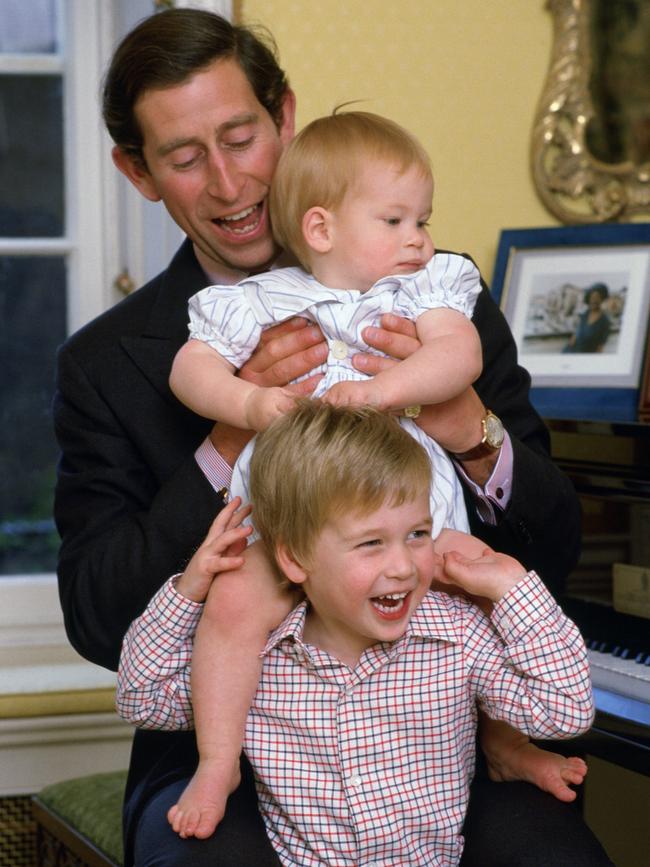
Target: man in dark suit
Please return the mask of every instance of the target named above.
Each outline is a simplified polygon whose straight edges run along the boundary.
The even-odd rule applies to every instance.
[[[62,539],[58,574],[66,627],[72,644],[82,655],[100,665],[116,669],[124,631],[167,577],[182,568],[224,502],[222,484],[249,434],[195,417],[173,398],[167,383],[172,359],[187,336],[187,298],[209,283],[236,282],[242,275],[268,268],[280,255],[270,231],[266,194],[281,150],[293,135],[295,98],[271,51],[253,35],[206,12],[180,9],[160,13],[142,22],[117,48],[104,87],[104,118],[115,143],[114,162],[148,200],[161,201],[188,236],[166,271],[72,336],[59,351],[55,422],[61,453],[54,514]],[[455,456],[466,488],[472,532],[539,572],[556,593],[579,554],[579,507],[570,484],[549,459],[547,431],[528,401],[529,376],[517,366],[515,346],[505,321],[484,286],[473,318],[483,341],[484,371],[474,389],[447,405],[423,409],[419,423]],[[125,803],[126,864],[266,865],[278,863],[258,814],[249,768],[242,759],[243,783],[229,800],[225,819],[209,840],[180,840],[164,818],[196,767],[196,748],[192,733],[138,732],[135,736]],[[524,783],[491,783],[485,778],[476,785],[468,822],[467,864],[594,865],[608,862],[574,809]],[[319,331],[299,320],[272,328],[239,375],[263,385],[283,385],[319,365],[328,353]],[[368,343],[398,359],[409,355],[417,345],[411,324],[390,317],[365,335]],[[359,355],[357,365],[371,374],[391,360]],[[314,378],[294,388],[309,394]]]

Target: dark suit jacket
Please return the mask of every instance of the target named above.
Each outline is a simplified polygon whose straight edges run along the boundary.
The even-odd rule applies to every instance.
[[[193,458],[193,452],[208,432],[212,423],[192,415],[172,396],[167,381],[173,357],[187,337],[187,299],[207,283],[187,240],[166,271],[72,336],[59,351],[54,416],[61,453],[54,514],[62,540],[58,572],[60,593],[68,637],[80,654],[98,664],[116,669],[124,632],[168,576],[182,569],[223,503],[204,478]],[[486,405],[501,417],[514,443],[514,480],[510,504],[495,529],[480,523],[468,498],[472,530],[494,548],[509,553],[540,574],[556,593],[577,559],[579,540],[579,507],[572,486],[548,458],[548,432],[528,401],[529,375],[516,365],[516,350],[506,322],[484,286],[473,317],[483,343],[484,372],[475,387]],[[127,840],[140,804],[163,783],[191,773],[197,758],[192,733],[138,732],[135,738],[127,796]]]

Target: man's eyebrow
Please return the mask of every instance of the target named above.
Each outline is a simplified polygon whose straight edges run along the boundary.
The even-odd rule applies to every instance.
[[[233,117],[221,124],[217,131],[219,132],[226,131],[244,125],[257,123],[259,119],[259,116],[257,112],[247,112]]]
[[[217,136],[242,126],[255,123],[259,120],[259,116],[255,111],[234,116],[221,124],[217,129]],[[168,155],[174,151],[184,147],[193,145],[200,144],[200,140],[195,137],[174,139],[160,146],[157,151],[158,155],[163,157]]]

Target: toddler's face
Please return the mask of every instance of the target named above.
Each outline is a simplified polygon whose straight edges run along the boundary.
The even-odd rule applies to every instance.
[[[365,648],[377,642],[395,640],[403,634],[414,611],[429,588],[437,558],[433,547],[428,493],[397,506],[387,503],[368,515],[346,514],[328,521],[319,536],[313,549],[309,567],[305,569],[303,585],[311,604],[305,629],[305,638],[353,667]]]
[[[332,288],[353,289],[365,292],[382,277],[412,273],[424,267],[434,253],[434,247],[427,228],[432,206],[433,182],[431,176],[424,176],[418,167],[413,167],[401,174],[389,163],[379,162],[364,169],[354,186],[346,195],[341,205],[331,213],[332,248],[328,256],[329,278],[322,281]]]

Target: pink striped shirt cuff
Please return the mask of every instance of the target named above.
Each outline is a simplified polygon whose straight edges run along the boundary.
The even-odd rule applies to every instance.
[[[208,436],[197,449],[194,456],[199,467],[214,490],[218,492],[224,488],[229,488],[232,477],[232,468],[216,449]]]
[[[506,432],[494,469],[485,486],[481,487],[468,476],[459,462],[453,461],[461,477],[470,488],[474,496],[477,512],[482,521],[487,524],[496,525],[498,510],[504,511],[509,503],[512,491],[513,461],[513,451],[509,434]]]

